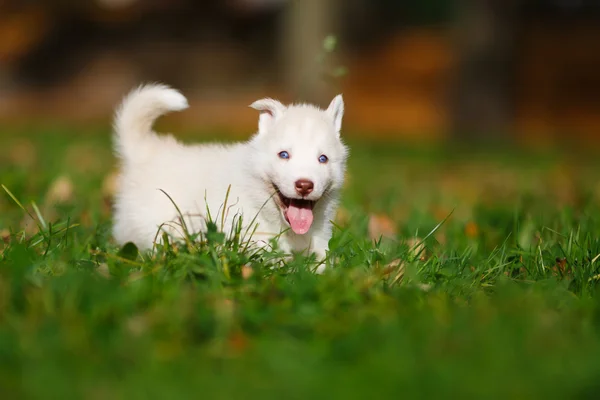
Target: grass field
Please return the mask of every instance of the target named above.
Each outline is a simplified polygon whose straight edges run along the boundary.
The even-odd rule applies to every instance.
[[[214,232],[199,243],[165,246],[152,254],[137,254],[134,248],[117,249],[110,239],[110,172],[114,165],[107,132],[66,133],[57,128],[4,132],[0,144],[0,182],[9,190],[0,192],[0,398],[172,399],[191,398],[363,399],[368,398],[597,398],[600,387],[600,301],[596,288],[600,278],[600,201],[599,164],[591,153],[503,148],[461,148],[442,145],[420,147],[352,140],[347,187],[330,246],[333,267],[320,277],[309,272],[310,260],[299,258],[275,270],[260,266],[278,259],[278,253],[246,254]]]

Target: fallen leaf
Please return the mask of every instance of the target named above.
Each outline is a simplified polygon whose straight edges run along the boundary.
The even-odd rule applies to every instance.
[[[567,259],[565,258],[556,258],[556,265],[562,274],[563,274],[566,272],[567,264]]]
[[[46,195],[46,205],[62,204],[70,202],[74,197],[74,186],[71,180],[68,176],[61,176],[54,180],[49,189]]]
[[[397,283],[401,281],[404,275],[405,271],[405,264],[403,260],[399,259],[395,259],[385,266],[383,273],[383,277],[387,279],[391,279],[392,283],[393,284]]]
[[[20,228],[21,226],[23,233],[24,231],[27,236],[32,236],[38,233],[39,232],[39,228],[36,221],[33,220],[29,215],[25,215],[21,221]],[[29,211],[31,212],[33,216],[33,210]]]
[[[478,225],[471,221],[466,224],[465,228],[465,232],[466,236],[470,238],[473,238],[477,237],[479,233],[479,229]]]
[[[388,216],[381,214],[371,214],[368,225],[369,237],[373,240],[377,240],[381,237],[391,238],[395,238],[397,234],[395,224]]]
[[[551,268],[552,274],[553,276],[558,277],[569,277],[572,275],[572,271],[569,267],[566,258],[556,258],[556,265]]]
[[[403,261],[400,259],[395,259],[388,264],[384,267],[383,272],[384,276],[388,277],[392,273],[400,267],[402,269],[404,268]]]
[[[406,243],[409,249],[409,253],[413,258],[418,256],[421,261],[425,261],[427,257],[425,249],[425,245],[422,238],[413,237],[408,239],[407,239]]]
[[[8,229],[4,228],[5,229],[0,230],[0,240],[1,240],[5,243],[9,243],[10,241],[10,232]]]
[[[237,332],[232,333],[229,339],[229,345],[234,354],[239,354],[243,352],[249,345],[249,341],[247,337],[244,333],[240,331],[235,331]]]
[[[242,277],[244,280],[248,280],[253,274],[253,270],[251,266],[247,265],[243,265],[241,268],[241,273]]]

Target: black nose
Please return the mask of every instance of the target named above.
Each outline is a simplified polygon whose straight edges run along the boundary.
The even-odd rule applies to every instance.
[[[314,188],[314,185],[312,181],[305,179],[300,179],[295,182],[295,187],[298,194],[302,196],[306,196],[312,192]]]

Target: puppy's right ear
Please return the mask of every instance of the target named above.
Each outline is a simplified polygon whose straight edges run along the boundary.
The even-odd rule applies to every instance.
[[[270,98],[267,98],[256,101],[250,105],[250,107],[260,112],[259,121],[259,134],[264,134],[268,132],[274,122],[282,115],[286,108],[283,104],[276,100]]]

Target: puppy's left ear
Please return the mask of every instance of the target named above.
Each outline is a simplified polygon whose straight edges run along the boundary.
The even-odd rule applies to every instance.
[[[284,112],[286,108],[283,104],[276,100],[269,98],[258,100],[251,104],[250,107],[260,112],[259,121],[259,134],[261,135],[267,133],[270,129],[273,124]]]
[[[344,114],[344,102],[341,94],[335,97],[330,104],[326,112],[332,117],[336,131],[339,135],[341,130],[343,114]]]

